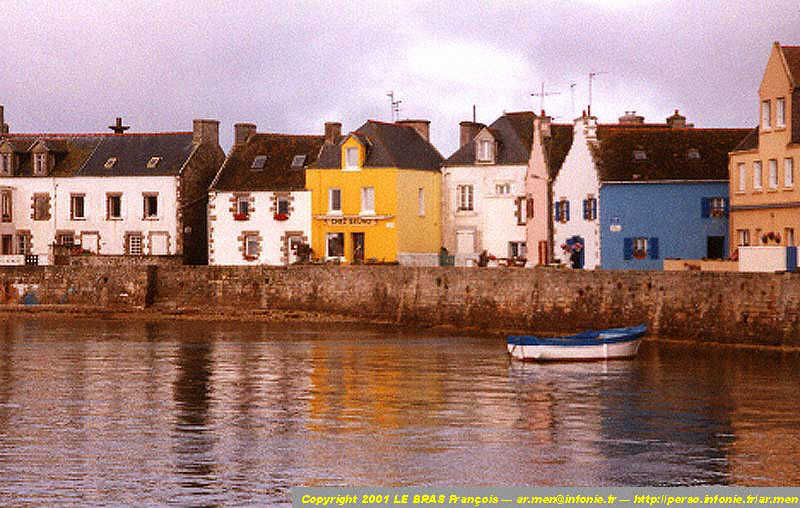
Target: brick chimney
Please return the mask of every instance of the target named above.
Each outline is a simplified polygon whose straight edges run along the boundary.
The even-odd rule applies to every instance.
[[[671,128],[686,128],[692,125],[687,125],[685,116],[680,115],[678,109],[675,109],[674,114],[666,119],[667,125]]]
[[[247,142],[247,140],[251,135],[256,133],[257,129],[256,124],[250,123],[235,123],[234,126],[234,146],[243,145]]]
[[[418,119],[418,120],[407,119],[395,122],[400,125],[414,128],[418,133],[424,140],[429,142],[429,133],[430,121]]]
[[[211,119],[195,119],[193,122],[193,142],[201,144],[209,144],[217,146],[219,145],[219,121]]]
[[[626,111],[625,115],[621,116],[618,120],[620,124],[644,124],[644,117],[640,115],[636,115],[634,111]]]
[[[541,130],[541,134],[542,138],[549,138],[551,135],[551,117],[547,116],[544,110],[542,110],[540,115],[537,120],[539,120],[539,125]]]
[[[335,144],[341,135],[341,130],[342,124],[338,122],[327,122],[324,124],[325,130],[325,143],[330,144]]]
[[[8,134],[9,130],[8,125],[4,123],[4,106],[0,104],[0,135]]]
[[[587,141],[597,141],[597,118],[592,116],[585,116],[581,119],[584,123],[584,131]]]
[[[479,133],[481,129],[485,127],[485,125],[481,123],[470,121],[463,121],[459,123],[460,131],[460,136],[459,147],[471,142],[475,136]]]

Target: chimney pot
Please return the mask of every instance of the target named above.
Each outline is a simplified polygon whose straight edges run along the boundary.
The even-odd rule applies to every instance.
[[[9,128],[8,130],[8,125],[4,123],[4,106],[0,104],[0,135],[8,134]]]
[[[678,109],[675,109],[675,113],[671,116],[666,119],[667,125],[672,128],[686,128],[690,126],[686,122],[686,117],[679,114]]]
[[[324,125],[325,139],[325,143],[330,144],[336,144],[337,140],[341,135],[341,130],[342,124],[339,122],[326,122]]]
[[[484,124],[473,121],[463,121],[459,123],[460,129],[460,138],[459,147],[463,146],[472,141],[472,140],[484,126]]]
[[[256,124],[250,123],[235,123],[234,126],[234,146],[244,145],[249,137],[256,132],[257,128]]]

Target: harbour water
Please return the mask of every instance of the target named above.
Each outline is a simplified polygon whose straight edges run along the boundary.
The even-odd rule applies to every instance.
[[[645,341],[635,361],[541,365],[510,362],[502,338],[450,336],[349,325],[276,325],[235,322],[104,320],[28,317],[0,321],[0,499],[9,504],[39,505],[154,504],[199,505],[288,505],[292,486],[404,486],[447,485],[616,486],[743,485],[786,486],[800,484],[800,417],[797,388],[800,384],[800,353],[699,346],[659,341]]]

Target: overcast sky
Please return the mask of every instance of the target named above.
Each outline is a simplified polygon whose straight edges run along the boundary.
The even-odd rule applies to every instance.
[[[11,132],[105,132],[116,116],[122,116],[133,132],[190,130],[194,118],[220,119],[222,147],[229,150],[235,122],[255,122],[259,132],[322,134],[324,121],[341,121],[345,132],[358,128],[367,119],[390,121],[389,90],[394,91],[402,118],[423,118],[431,121],[431,141],[446,158],[458,148],[458,122],[471,119],[474,104],[479,122],[490,123],[505,111],[539,110],[541,103],[531,92],[559,92],[545,97],[544,108],[560,122],[571,122],[588,104],[589,72],[598,72],[592,83],[592,110],[602,123],[614,121],[627,110],[635,110],[649,121],[663,122],[676,108],[698,127],[748,127],[757,124],[757,90],[773,41],[800,46],[800,5],[797,0],[747,1],[588,0],[556,1],[346,1],[138,1],[0,0],[3,56],[0,60],[0,98]]]

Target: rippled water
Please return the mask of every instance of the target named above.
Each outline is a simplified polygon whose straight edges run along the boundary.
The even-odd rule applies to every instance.
[[[739,485],[797,485],[800,481],[799,354],[715,348],[646,342],[635,361],[543,365],[509,362],[501,338],[453,337],[365,328],[234,323],[117,321],[18,318],[0,322],[0,499],[16,504],[176,504],[180,505],[247,504],[273,505],[289,503],[291,486],[374,485],[660,485],[734,484]]]

